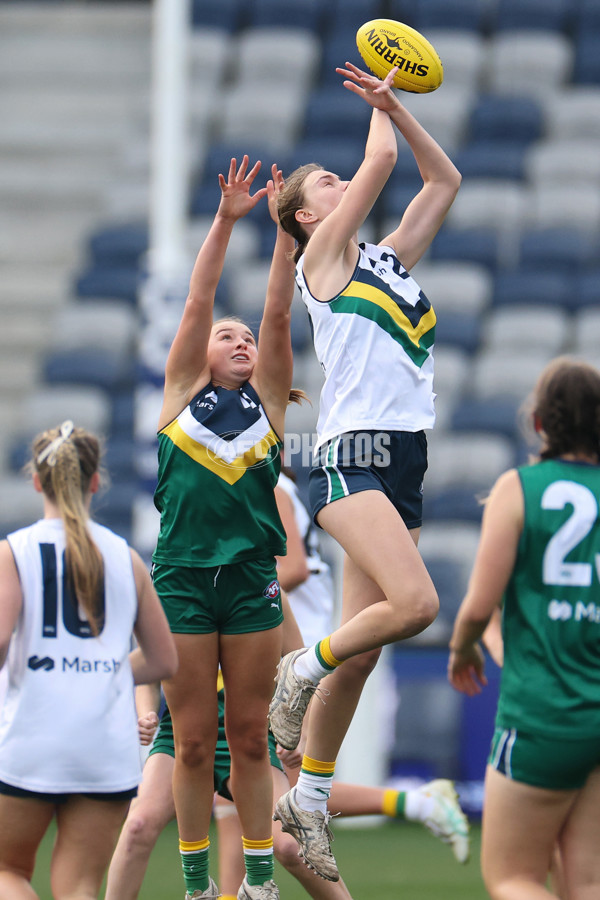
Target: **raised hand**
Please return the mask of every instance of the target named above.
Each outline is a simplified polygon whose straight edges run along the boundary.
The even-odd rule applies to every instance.
[[[267,187],[261,188],[251,196],[250,192],[253,182],[261,167],[261,162],[257,161],[248,172],[249,157],[244,155],[238,170],[236,158],[231,158],[227,181],[222,174],[218,175],[222,195],[219,207],[219,214],[224,217],[236,220],[247,214],[267,193]]]
[[[398,69],[394,66],[383,81],[374,75],[358,68],[350,62],[346,62],[346,68],[336,68],[336,72],[348,79],[343,82],[344,87],[360,96],[373,107],[389,112],[398,107],[399,101],[393,90],[393,80]]]
[[[267,192],[269,211],[272,219],[278,226],[279,222],[278,210],[277,205],[278,197],[284,185],[284,181],[282,171],[277,168],[276,164],[273,164],[271,168],[272,177],[267,183]]]

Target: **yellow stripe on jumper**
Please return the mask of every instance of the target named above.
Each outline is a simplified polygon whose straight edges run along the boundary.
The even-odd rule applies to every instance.
[[[432,307],[421,318],[417,326],[413,326],[407,316],[402,312],[400,308],[384,291],[360,281],[352,281],[340,296],[359,297],[373,303],[387,312],[394,321],[407,335],[413,344],[418,346],[422,336],[433,328],[436,322],[436,316]]]
[[[163,429],[161,433],[166,435],[174,444],[196,462],[211,471],[223,480],[230,484],[236,483],[252,466],[266,458],[271,447],[278,443],[277,437],[271,428],[266,435],[247,451],[230,462],[225,461],[207,448],[193,439],[182,429],[177,420]]]

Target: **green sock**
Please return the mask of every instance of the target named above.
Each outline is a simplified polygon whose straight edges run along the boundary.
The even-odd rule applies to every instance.
[[[249,885],[259,885],[273,878],[274,871],[273,838],[260,841],[247,840],[244,836],[242,839],[246,872],[246,878]]]
[[[207,838],[202,841],[196,842],[185,842],[181,840],[179,842],[184,880],[187,892],[191,895],[197,890],[204,891],[209,887],[209,842]]]

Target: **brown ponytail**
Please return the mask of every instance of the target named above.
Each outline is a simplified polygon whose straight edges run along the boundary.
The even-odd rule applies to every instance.
[[[320,170],[324,168],[314,162],[300,167],[293,171],[286,179],[277,201],[278,214],[281,227],[296,240],[297,245],[293,255],[294,262],[298,261],[305,249],[309,238],[295,217],[295,213],[304,206],[304,185],[307,175],[314,171]]]
[[[74,428],[71,422],[65,422],[59,427],[47,430],[35,438],[32,447],[32,461],[30,465],[38,474],[43,491],[47,498],[57,506],[64,524],[66,541],[65,555],[67,576],[72,587],[74,595],[84,611],[93,633],[97,635],[102,627],[101,614],[102,606],[103,559],[87,528],[88,515],[85,500],[92,476],[98,471],[100,460],[100,446],[98,438],[81,428]]]

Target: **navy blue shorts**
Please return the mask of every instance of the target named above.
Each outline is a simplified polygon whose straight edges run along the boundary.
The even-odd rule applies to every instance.
[[[346,432],[320,447],[309,476],[309,495],[314,521],[323,507],[345,496],[369,490],[379,490],[385,493],[400,515],[408,529],[419,528],[422,523],[423,480],[427,467],[427,440],[425,432],[373,431]]]
[[[123,791],[102,793],[102,792],[54,793],[47,793],[32,791],[9,785],[7,783],[0,781],[0,794],[20,798],[31,799],[58,804],[66,803],[69,798],[73,796],[84,796],[89,799],[93,799],[101,801],[120,801],[129,800],[135,797],[138,791],[137,787]]]

